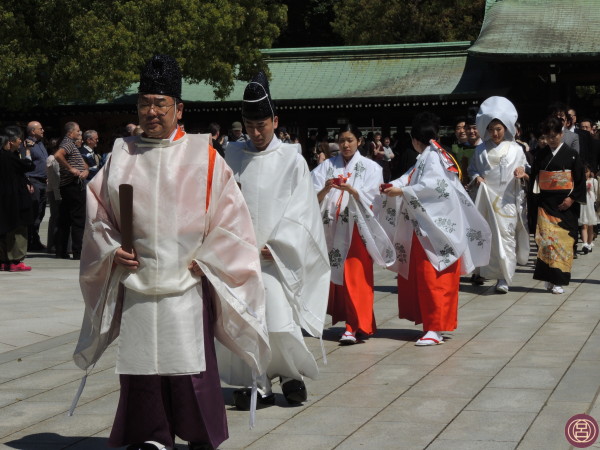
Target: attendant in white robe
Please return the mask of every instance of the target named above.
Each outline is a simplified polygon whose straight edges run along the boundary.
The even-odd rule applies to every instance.
[[[128,445],[127,450],[173,449],[175,435],[189,442],[189,449],[216,448],[228,437],[226,418],[216,361],[214,342],[215,337],[242,357],[256,374],[264,372],[270,356],[266,326],[264,292],[250,215],[231,171],[209,143],[209,135],[187,135],[176,123],[182,117],[181,76],[177,63],[170,56],[158,55],[150,60],[142,72],[138,101],[139,122],[145,135],[116,140],[110,159],[88,186],[86,224],[81,262],[80,283],[86,307],[82,328],[74,359],[78,366],[87,370],[95,364],[109,344],[119,336],[116,369],[121,381],[121,397],[108,444],[114,447]],[[133,251],[122,248],[122,232],[127,226],[121,218],[119,187],[122,183],[133,185]]]
[[[261,380],[259,406],[274,405],[275,398],[271,388],[271,379],[281,376],[281,388],[287,403],[298,404],[307,400],[307,392],[303,377],[317,378],[318,370],[316,360],[305,344],[302,328],[314,337],[321,338],[325,319],[330,270],[318,204],[313,192],[310,174],[299,144],[282,143],[274,134],[278,121],[265,74],[261,72],[245,88],[242,112],[244,123],[249,139],[242,142],[229,142],[225,159],[232,169],[248,206],[255,230],[265,288],[267,325],[272,355],[267,371],[266,379]],[[252,380],[248,367],[235,356],[219,347],[218,352],[219,365],[222,379],[233,386],[249,386]],[[233,391],[235,407],[242,410],[250,408],[250,390],[246,388]]]
[[[340,343],[344,345],[357,343],[357,332],[364,337],[372,335],[376,330],[376,324],[373,308],[374,296],[373,263],[383,266],[393,263],[395,259],[394,248],[383,230],[375,218],[372,211],[373,200],[378,195],[380,186],[383,182],[382,168],[375,162],[362,156],[358,151],[358,144],[362,134],[355,126],[348,124],[340,129],[339,136],[340,154],[326,160],[312,171],[313,184],[320,204],[331,268],[331,284],[329,296],[328,312],[332,317],[332,322],[346,321],[345,330],[340,339]]]
[[[428,346],[444,343],[442,332],[457,329],[460,274],[470,273],[478,265],[488,264],[491,241],[491,233],[486,221],[477,210],[461,183],[459,164],[436,141],[439,130],[439,117],[426,112],[416,116],[411,129],[412,145],[419,154],[416,164],[404,175],[383,189],[382,205],[377,207],[377,216],[396,247],[396,261],[389,269],[398,273],[398,297],[399,317],[423,325],[424,335],[416,342],[416,346]]]
[[[507,293],[512,282],[517,263],[526,265],[529,254],[529,236],[526,223],[525,196],[522,181],[528,178],[525,169],[527,162],[523,150],[515,141],[517,112],[513,104],[505,97],[490,97],[482,103],[476,119],[477,129],[484,132],[482,144],[478,146],[470,162],[468,171],[471,178],[471,185],[476,188],[475,205],[488,222],[492,231],[493,239],[489,265],[479,268],[479,275],[484,278],[494,278],[498,280],[494,289],[499,293]]]

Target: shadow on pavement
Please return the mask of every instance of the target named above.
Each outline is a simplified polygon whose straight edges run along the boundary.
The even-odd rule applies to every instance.
[[[108,448],[108,438],[75,436],[64,436],[53,433],[38,433],[25,436],[19,439],[4,443],[6,447],[23,450],[56,450],[68,448],[85,440],[85,444],[82,448],[89,450],[99,450]]]

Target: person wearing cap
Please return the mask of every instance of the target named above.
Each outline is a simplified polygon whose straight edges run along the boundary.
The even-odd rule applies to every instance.
[[[507,98],[495,96],[487,99],[482,103],[476,117],[476,124],[479,131],[484,132],[483,141],[476,149],[468,168],[473,195],[476,195],[475,204],[492,229],[493,240],[489,264],[478,269],[478,275],[484,278],[494,278],[498,280],[495,287],[496,292],[503,294],[508,293],[517,264],[526,264],[529,256],[529,237],[524,210],[525,196],[522,181],[528,178],[525,169],[527,162],[521,147],[515,142],[516,130],[517,112],[513,104]]]
[[[243,127],[241,122],[237,121],[236,121],[232,123],[231,128],[231,134],[228,142],[244,142],[248,140],[248,136],[247,135],[243,133]]]
[[[325,319],[330,270],[318,203],[313,193],[309,169],[302,156],[299,144],[284,144],[275,136],[278,120],[265,73],[259,72],[245,88],[242,109],[243,121],[249,137],[246,142],[231,142],[227,147],[226,160],[242,190],[253,221],[266,294],[266,312],[272,358],[267,371],[267,377],[260,382],[259,406],[273,405],[275,400],[271,387],[271,380],[279,376],[284,397],[291,404],[303,403],[308,397],[303,375],[313,379],[318,375],[317,362],[304,342],[302,328],[313,336],[321,338]],[[251,378],[247,366],[238,364],[225,352],[219,352],[219,366],[222,379],[232,386],[246,386],[233,392],[235,407],[243,410],[249,408]]]
[[[173,449],[175,435],[189,442],[190,450],[216,448],[229,436],[214,347],[215,337],[244,360],[257,375],[263,373],[270,358],[265,314],[264,293],[251,218],[231,170],[210,145],[210,135],[187,135],[177,124],[183,113],[181,97],[181,73],[177,63],[171,56],[157,55],[148,61],[141,74],[137,108],[143,135],[118,139],[106,164],[88,185],[87,217],[80,272],[80,283],[86,306],[84,319],[74,358],[79,367],[89,372],[109,344],[118,336],[116,371],[120,375],[121,390],[119,404],[109,440],[111,447],[127,446],[128,450]],[[133,250],[123,249],[121,232],[129,228],[121,216],[119,187],[122,183],[133,185]]]

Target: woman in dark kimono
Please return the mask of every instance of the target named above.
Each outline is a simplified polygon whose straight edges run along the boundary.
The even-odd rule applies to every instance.
[[[584,167],[578,153],[566,145],[562,143],[563,125],[559,119],[552,117],[543,122],[541,131],[546,136],[547,146],[538,150],[532,169],[531,179],[536,180],[532,183],[533,193],[537,196],[538,212],[537,225],[535,237],[538,248],[538,252],[533,279],[546,281],[546,289],[555,294],[562,294],[564,291],[562,287],[569,284],[574,253],[574,246],[578,232],[579,203],[584,203],[586,198]]]

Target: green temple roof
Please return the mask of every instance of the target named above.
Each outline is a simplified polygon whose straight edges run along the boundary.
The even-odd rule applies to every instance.
[[[453,42],[447,43],[340,47],[294,48],[263,50],[271,75],[270,87],[272,95],[276,102],[310,102],[316,99],[338,101],[357,101],[368,99],[441,99],[451,95],[460,98],[485,91],[493,78],[486,64],[469,62],[467,52],[471,42]],[[212,87],[207,84],[184,84],[182,96],[185,102],[215,102]],[[238,81],[224,102],[241,102],[246,82]],[[128,102],[137,91],[137,85],[133,85],[125,96],[116,102]],[[469,71],[464,70],[469,63]]]
[[[468,51],[470,55],[481,57],[492,58],[497,61],[504,60],[545,60],[550,59],[563,60],[599,57],[600,51],[598,29],[600,25],[600,0],[487,0],[485,17],[479,37]]]

